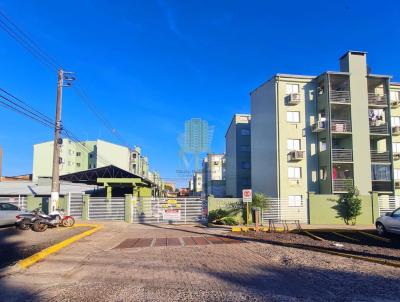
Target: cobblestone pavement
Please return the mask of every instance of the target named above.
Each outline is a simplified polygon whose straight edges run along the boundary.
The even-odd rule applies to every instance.
[[[110,223],[105,225],[104,229],[72,245],[21,273],[0,279],[0,301],[7,301],[399,301],[400,283],[400,269],[334,256],[250,241],[237,244],[227,244],[184,245],[183,237],[199,238],[218,237],[228,231],[221,229],[212,230],[196,227],[131,225],[120,223]],[[148,238],[153,243],[144,247],[116,248],[124,241],[138,238]],[[180,245],[156,244],[157,238],[179,238]]]

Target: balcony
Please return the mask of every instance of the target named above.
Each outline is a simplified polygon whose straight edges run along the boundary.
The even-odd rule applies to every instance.
[[[293,93],[286,96],[286,104],[289,105],[296,105],[300,103],[301,101],[301,95],[298,93]]]
[[[387,180],[372,180],[372,191],[385,192],[392,192],[392,182]]]
[[[349,120],[332,120],[331,125],[331,131],[334,133],[351,133],[352,130],[351,123]]]
[[[335,162],[352,162],[353,159],[352,154],[352,149],[332,149],[332,161]]]
[[[375,122],[371,122],[370,120],[370,127],[369,125],[370,130],[370,134],[379,135],[388,135],[388,124],[386,123],[379,124]]]
[[[392,135],[396,135],[394,136],[400,135],[400,126],[395,126],[393,127],[392,128]]]
[[[381,94],[372,93],[368,93],[368,102],[369,106],[374,107],[387,107],[387,98],[386,94],[380,95]]]
[[[333,182],[333,192],[345,192],[347,191],[349,187],[353,187],[353,179],[334,179]]]
[[[318,121],[314,123],[311,127],[313,129],[311,129],[313,133],[316,133],[324,131],[326,128],[326,121]]]
[[[380,152],[376,150],[371,150],[371,162],[378,163],[385,163],[390,162],[390,154],[388,151]]]
[[[349,91],[345,91],[331,90],[330,93],[330,101],[331,103],[350,104],[350,93]]]
[[[288,161],[299,161],[303,160],[305,156],[305,152],[304,151],[300,151],[296,150],[297,151],[290,151],[288,154]]]

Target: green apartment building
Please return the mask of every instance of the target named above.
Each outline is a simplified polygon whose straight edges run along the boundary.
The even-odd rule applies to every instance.
[[[251,151],[252,155],[251,168],[252,190],[262,192],[272,197],[284,198],[295,203],[305,197],[311,192],[319,194],[336,194],[344,192],[348,186],[356,186],[362,195],[367,195],[373,192],[389,195],[400,193],[400,83],[393,83],[390,76],[371,73],[367,64],[367,53],[358,51],[349,51],[340,58],[340,71],[327,71],[318,76],[308,76],[278,73],[251,93]]]

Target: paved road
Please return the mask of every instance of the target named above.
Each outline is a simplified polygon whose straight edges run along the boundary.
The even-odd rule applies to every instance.
[[[0,279],[0,301],[355,301],[396,301],[394,294],[400,292],[400,269],[329,255],[255,242],[225,243],[212,242],[226,231],[190,227],[129,225],[122,223],[109,223],[100,231],[79,241],[33,266],[23,273]],[[197,241],[201,244],[185,244]]]
[[[28,230],[29,231],[21,231],[12,226],[8,227],[0,227],[0,269],[4,268],[17,262],[17,261],[27,257],[54,244],[81,232],[88,228],[71,228],[73,229],[59,228],[49,229],[42,233],[39,233]]]

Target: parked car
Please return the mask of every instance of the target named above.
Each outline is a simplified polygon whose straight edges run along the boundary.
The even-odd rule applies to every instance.
[[[11,225],[15,223],[16,221],[16,216],[22,213],[26,213],[18,207],[10,203],[6,203],[2,202],[0,204],[0,226],[7,225]]]
[[[395,210],[396,211],[386,213],[386,215],[379,217],[376,222],[376,229],[379,235],[383,235],[386,233],[400,234],[400,208],[399,208]]]

